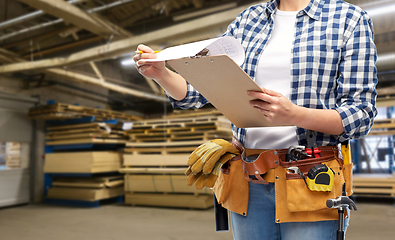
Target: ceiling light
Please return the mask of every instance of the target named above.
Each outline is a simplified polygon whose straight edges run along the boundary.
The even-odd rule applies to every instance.
[[[175,21],[175,22],[184,20],[192,18],[210,14],[213,13],[237,7],[237,3],[228,3],[230,4],[226,4],[216,7],[205,9],[198,11],[196,11],[189,13],[173,17],[173,21]]]
[[[123,60],[121,63],[121,65],[125,66],[134,65],[135,63],[136,62],[132,59],[125,59],[127,60]]]
[[[379,15],[383,15],[391,12],[395,12],[395,5],[392,1],[392,4],[388,4],[382,5],[378,7],[370,8],[366,8],[364,9],[368,14],[370,17]]]

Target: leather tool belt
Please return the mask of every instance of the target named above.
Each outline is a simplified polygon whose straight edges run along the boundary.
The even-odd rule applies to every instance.
[[[272,170],[280,166],[284,168],[295,167],[299,167],[302,172],[306,172],[313,166],[320,163],[325,162],[327,157],[328,160],[339,154],[339,148],[335,146],[323,146],[319,147],[320,153],[320,158],[311,158],[290,162],[286,161],[286,155],[289,149],[262,150],[264,149],[245,149],[242,145],[237,139],[233,138],[232,143],[241,153],[240,157],[242,158],[243,162],[243,170],[245,179],[254,183],[264,184],[268,184],[270,182],[274,182],[275,178]],[[298,174],[293,177],[298,178]]]
[[[288,149],[267,150],[255,149],[246,149],[234,138],[232,144],[242,153],[227,162],[227,166],[223,166],[216,183],[213,188],[218,201],[223,207],[240,214],[246,216],[247,214],[249,198],[249,183],[255,183],[266,184],[269,182],[274,182],[275,189],[276,223],[289,222],[309,222],[331,220],[338,220],[338,214],[336,209],[328,209],[326,205],[327,199],[343,195],[348,196],[352,194],[352,163],[344,164],[341,155],[339,155],[339,148],[335,146],[323,147],[319,147],[320,152],[320,156],[315,158],[303,159],[295,161],[286,161],[286,156]],[[291,167],[298,167],[305,175],[312,166],[323,163],[333,170],[335,174],[333,190],[329,192],[316,192],[308,189],[305,182],[299,174],[288,172],[287,169]]]

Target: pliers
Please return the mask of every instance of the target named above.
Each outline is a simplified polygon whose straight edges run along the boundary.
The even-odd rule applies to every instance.
[[[315,132],[311,130],[307,130],[306,135],[307,146],[306,153],[313,156],[313,157],[318,158],[320,157],[319,153],[321,152],[318,147],[316,141],[316,132]]]

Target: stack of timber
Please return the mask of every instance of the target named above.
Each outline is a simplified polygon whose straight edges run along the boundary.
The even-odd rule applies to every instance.
[[[5,156],[6,164],[7,168],[21,168],[21,144],[18,142],[7,142],[5,147],[7,148],[5,150],[6,154],[6,158]]]
[[[353,191],[355,196],[372,197],[395,197],[395,176],[388,174],[356,174],[353,178]]]
[[[184,173],[187,167],[187,161],[191,152],[198,146],[207,141],[217,138],[231,140],[232,134],[229,120],[224,117],[216,110],[196,110],[192,111],[180,111],[164,118],[139,121],[134,122],[131,130],[124,131],[126,135],[130,138],[124,150],[123,161],[124,167],[119,171],[125,174],[125,203],[132,205],[140,205],[205,209],[213,206],[213,199],[212,190],[205,188],[199,191],[193,186],[186,186],[186,177]]]
[[[51,179],[46,181],[45,185],[46,197],[44,201],[48,203],[59,203],[63,205],[82,206],[96,207],[103,200],[111,200],[122,201],[124,193],[124,177],[118,173],[122,165],[122,158],[120,150],[125,146],[126,138],[124,134],[124,130],[131,126],[129,122],[120,122],[111,124],[102,122],[88,122],[65,124],[62,120],[60,125],[54,125],[46,127],[46,151],[44,167],[45,179]]]
[[[115,119],[128,121],[132,121],[141,120],[142,118],[138,116],[110,110],[99,109],[73,105],[61,103],[56,103],[52,104],[35,107],[30,109],[29,110],[28,116],[33,119],[56,120],[73,119],[87,117],[95,117],[95,121],[103,121]]]
[[[395,119],[382,119],[378,120],[375,120],[371,130],[369,134],[370,136],[385,135],[395,135]]]
[[[55,177],[53,181],[52,186],[48,191],[47,197],[54,199],[79,200],[84,201],[96,201],[120,196],[124,194],[124,180],[122,174],[117,176],[102,177],[82,178],[69,178]]]
[[[81,151],[76,152],[63,152],[47,153],[45,157],[44,172],[47,173],[94,173],[113,172],[117,172],[121,167],[122,157],[121,159],[121,154],[115,151]]]
[[[97,144],[124,144],[126,139],[123,134],[123,130],[119,129],[118,125],[114,124],[109,124],[102,122],[89,122],[91,123],[71,124],[57,126],[47,127],[46,140],[46,145],[50,146],[57,145],[84,144],[88,143]]]

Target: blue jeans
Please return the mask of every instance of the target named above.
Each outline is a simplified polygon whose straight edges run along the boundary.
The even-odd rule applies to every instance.
[[[268,185],[249,183],[250,188],[248,212],[247,216],[243,216],[239,214],[232,212],[231,217],[233,236],[235,240],[293,240],[297,239],[310,240],[336,240],[336,234],[338,227],[338,220],[329,221],[311,222],[283,223],[275,223],[275,193],[274,182]],[[348,225],[348,219],[345,219],[344,230]]]

